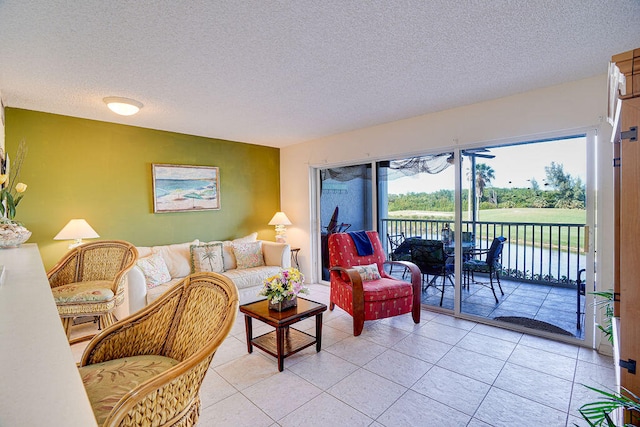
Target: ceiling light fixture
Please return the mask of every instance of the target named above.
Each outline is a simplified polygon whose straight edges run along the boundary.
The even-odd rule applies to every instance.
[[[121,97],[105,97],[103,100],[111,110],[117,114],[125,116],[129,116],[137,113],[144,105],[140,102],[132,99]]]

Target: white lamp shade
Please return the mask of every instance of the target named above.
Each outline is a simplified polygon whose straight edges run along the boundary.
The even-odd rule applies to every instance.
[[[276,213],[272,218],[268,224],[269,225],[292,225],[291,221],[288,218],[284,212],[276,212]]]
[[[63,228],[54,238],[54,240],[73,240],[87,238],[98,238],[99,236],[95,230],[83,219],[71,219]]]

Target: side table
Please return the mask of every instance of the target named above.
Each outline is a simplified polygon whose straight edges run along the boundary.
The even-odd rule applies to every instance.
[[[278,369],[281,373],[284,368],[284,359],[289,356],[298,352],[303,349],[315,344],[317,353],[321,350],[322,322],[323,312],[327,310],[327,305],[298,297],[296,306],[281,312],[269,309],[267,300],[247,304],[240,306],[240,311],[245,314],[245,323],[247,347],[249,353],[253,352],[253,345],[278,359]],[[306,333],[290,327],[292,325],[311,316],[316,316],[315,337]],[[255,318],[275,328],[275,330],[254,338],[252,334],[252,321]]]
[[[292,263],[294,263],[297,269],[300,270],[299,262],[298,260],[298,256],[300,249],[299,247],[293,247],[289,250],[291,251],[291,255]]]

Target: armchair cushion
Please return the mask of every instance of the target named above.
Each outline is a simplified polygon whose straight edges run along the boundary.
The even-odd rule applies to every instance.
[[[237,262],[237,269],[243,269],[262,266],[265,266],[262,250],[262,242],[256,241],[257,242],[245,243],[234,243],[233,249]]]
[[[152,288],[161,284],[168,282],[171,278],[168,268],[164,259],[160,253],[153,253],[146,257],[140,259],[135,263],[142,271],[145,277],[145,280],[148,288]]]
[[[102,425],[107,416],[118,401],[127,393],[142,383],[166,371],[179,363],[177,360],[167,357],[155,355],[142,355],[110,360],[105,362],[85,366],[78,368],[98,424]]]
[[[56,304],[62,304],[84,302],[93,302],[108,301],[114,298],[114,294],[111,288],[112,282],[105,280],[97,280],[95,281],[76,282],[56,287],[52,289],[53,296]]]
[[[496,270],[500,268],[500,263],[495,260],[493,266],[489,265],[486,261],[474,259],[464,262],[464,269],[476,272],[482,272],[489,273],[492,269]]]
[[[379,280],[364,282],[362,283],[364,294],[364,320],[371,320],[390,317],[410,312],[412,311],[413,295],[411,284],[393,279],[383,278]],[[333,302],[353,316],[353,288],[350,286],[336,286],[332,291],[332,296]]]
[[[411,284],[406,282],[390,278],[381,278],[381,279],[363,283],[364,295],[365,301],[380,301],[398,299],[398,298],[412,297],[413,294]],[[411,298],[407,302],[410,309],[411,303]]]
[[[191,245],[190,250],[191,273],[202,272],[211,272],[220,273],[224,272],[224,263],[223,258],[222,243],[214,243],[212,244]]]
[[[363,281],[369,281],[381,279],[377,264],[373,263],[374,264],[366,265],[352,266],[360,275]]]

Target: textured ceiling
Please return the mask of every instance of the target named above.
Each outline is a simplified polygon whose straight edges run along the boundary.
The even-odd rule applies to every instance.
[[[9,106],[203,136],[281,147],[325,136],[606,73],[608,61],[613,54],[640,47],[640,0],[602,0],[454,1],[448,0],[358,1],[330,0],[268,1],[260,0],[202,1],[0,0],[0,90],[5,104]],[[122,96],[137,99],[145,105],[139,114],[126,118],[113,115],[102,102],[104,96]]]

